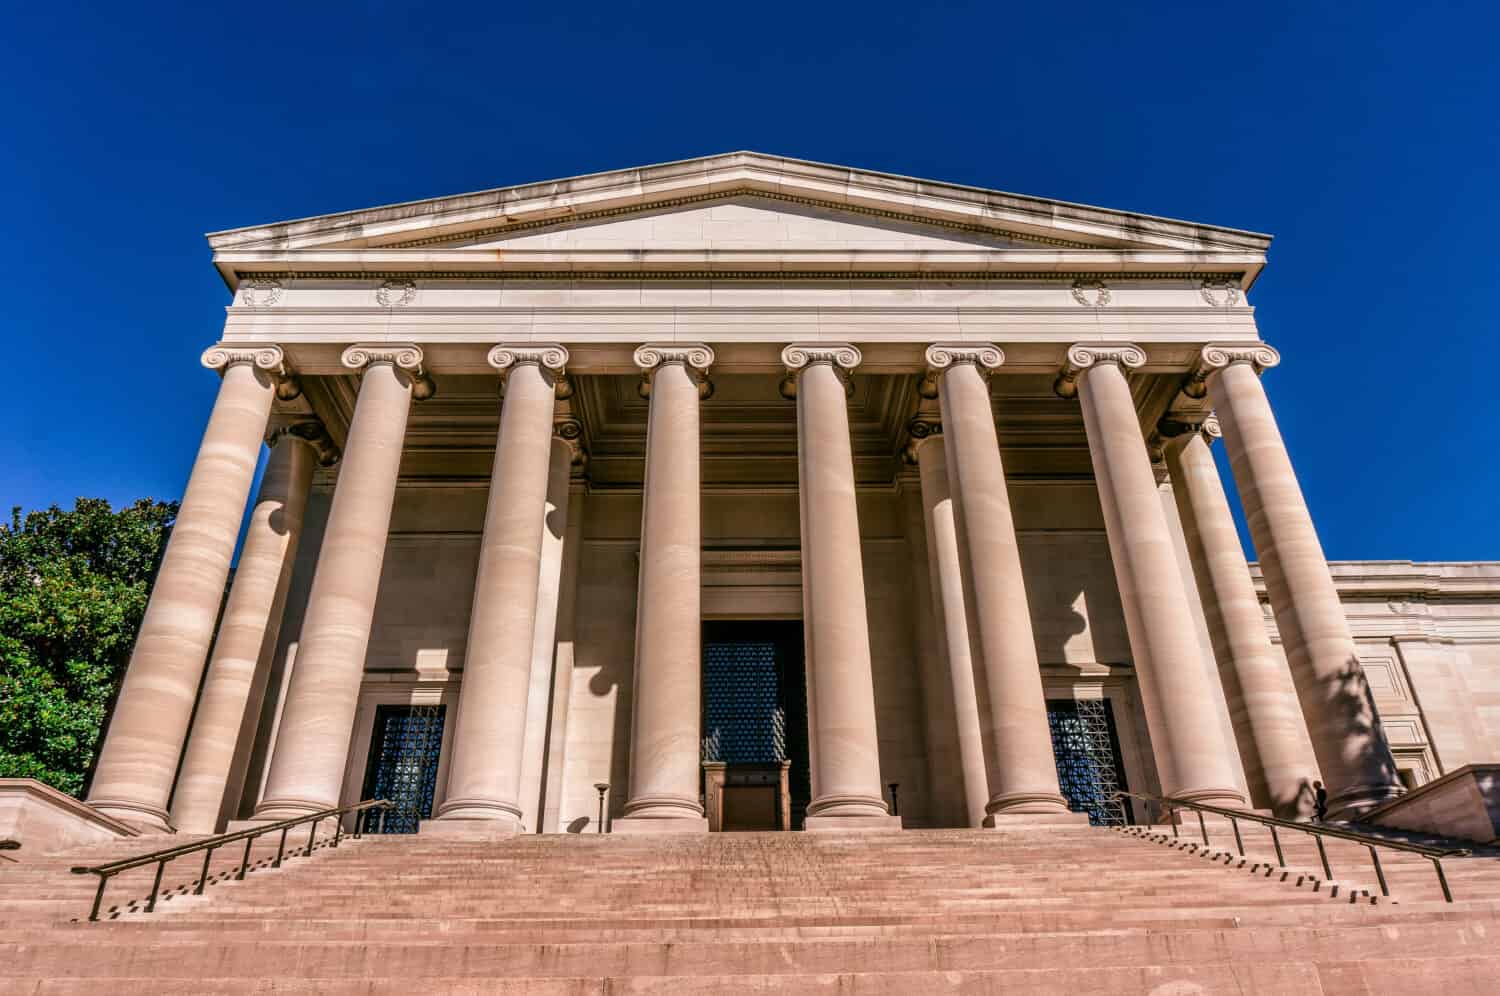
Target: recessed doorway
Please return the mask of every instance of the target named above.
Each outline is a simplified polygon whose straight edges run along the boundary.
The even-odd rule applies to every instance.
[[[380,825],[385,833],[417,833],[419,822],[431,816],[442,749],[446,709],[445,705],[383,705],[377,705],[361,799],[388,799],[393,805]]]
[[[705,799],[711,830],[740,831],[800,829],[811,796],[808,751],[808,730],[802,622],[795,620],[716,620],[703,623],[702,702],[702,759],[705,771]]]

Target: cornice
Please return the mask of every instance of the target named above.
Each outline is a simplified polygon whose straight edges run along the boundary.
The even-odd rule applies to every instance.
[[[645,210],[684,197],[769,194],[806,199],[840,209],[889,211],[928,223],[972,224],[997,234],[1130,247],[1229,248],[1264,253],[1271,238],[1262,234],[974,187],[743,151],[657,165],[632,168],[218,232],[207,236],[214,250],[256,246],[295,247],[335,243],[386,244],[434,238],[470,237],[473,232],[613,210]]]

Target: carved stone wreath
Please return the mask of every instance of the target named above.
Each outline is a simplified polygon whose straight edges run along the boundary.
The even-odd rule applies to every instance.
[[[1107,306],[1111,300],[1111,293],[1102,281],[1076,280],[1071,287],[1071,295],[1080,305],[1095,309],[1101,309]]]
[[[279,280],[268,278],[262,278],[240,282],[240,304],[254,308],[271,306],[277,302],[283,293],[283,286]]]
[[[1241,293],[1238,287],[1230,281],[1224,280],[1204,280],[1200,287],[1200,293],[1204,300],[1212,306],[1227,309],[1232,307],[1240,301]]]
[[[385,281],[376,289],[375,294],[377,302],[381,307],[392,308],[401,307],[410,303],[416,297],[416,287],[413,281],[407,280],[390,279]]]

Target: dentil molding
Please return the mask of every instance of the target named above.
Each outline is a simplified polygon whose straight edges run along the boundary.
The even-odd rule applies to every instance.
[[[1069,398],[1076,396],[1078,379],[1087,370],[1102,363],[1113,363],[1127,370],[1138,368],[1146,363],[1146,354],[1142,348],[1132,343],[1077,343],[1068,348],[1064,365],[1054,386],[1054,390],[1060,397]]]
[[[1203,348],[1197,365],[1182,389],[1183,393],[1192,399],[1204,398],[1207,393],[1207,380],[1211,375],[1236,363],[1247,363],[1253,366],[1257,374],[1280,363],[1279,351],[1264,343],[1245,344],[1209,344]]]

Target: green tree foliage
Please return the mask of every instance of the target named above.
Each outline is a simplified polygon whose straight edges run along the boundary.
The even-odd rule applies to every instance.
[[[57,507],[25,514],[15,507],[10,525],[0,524],[0,777],[33,777],[72,795],[80,795],[97,746],[106,710],[121,680],[147,603],[149,585],[178,504],[142,499],[116,512],[106,500],[79,498],[70,512]]]

